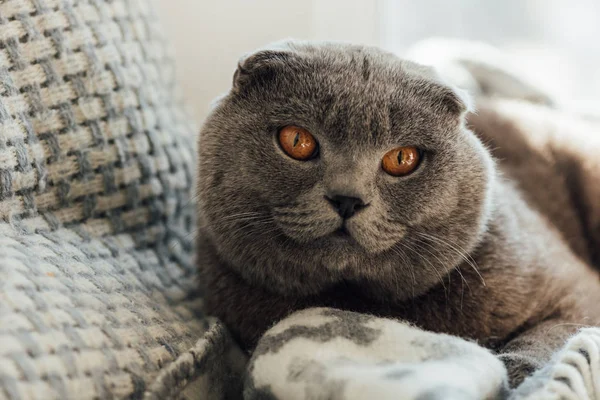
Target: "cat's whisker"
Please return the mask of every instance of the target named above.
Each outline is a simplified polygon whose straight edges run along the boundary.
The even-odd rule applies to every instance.
[[[594,326],[589,324],[571,323],[558,323],[560,324],[556,324],[549,328],[546,332],[546,334],[549,334],[551,330],[552,330],[558,327],[565,326],[576,326],[585,328]]]
[[[443,243],[445,243],[452,248],[466,260],[474,269],[482,280],[484,279],[479,272],[477,263],[467,251],[459,245],[455,243],[450,242],[442,238],[437,237],[432,235],[429,235],[433,238],[438,240]],[[485,286],[485,282],[484,283]]]
[[[287,225],[299,227],[309,226],[313,226],[315,225],[314,221],[306,220],[300,220],[297,218],[283,218],[279,216],[278,215],[275,219],[276,221]]]
[[[448,304],[450,293],[449,289],[446,285],[442,276],[438,270],[433,263],[426,258],[421,258],[428,263],[435,272],[439,279],[439,280],[443,287],[446,301],[446,304]],[[434,257],[440,265],[443,271],[445,271],[447,262],[442,261],[441,259],[434,254],[430,252],[422,246],[417,243],[414,243],[418,249],[426,251]],[[416,250],[411,248],[411,250],[418,256],[422,256]],[[451,286],[451,282],[449,278],[448,286],[452,287]],[[464,292],[464,284],[461,288]]]
[[[224,225],[224,226],[231,225],[241,222],[245,222],[255,220],[260,220],[264,219],[267,220],[271,220],[272,218],[271,217],[267,215],[260,214],[252,215],[248,215],[236,216],[236,218],[220,219],[222,220],[215,221],[215,223],[220,223]]]
[[[466,283],[466,285],[468,290],[471,291],[470,285],[460,270],[460,266],[456,266],[456,268],[455,268],[457,272],[461,278],[461,311],[463,306],[464,292],[464,287]],[[432,244],[425,241],[421,241],[422,244],[430,246],[430,248],[434,249],[433,245]],[[441,260],[434,254],[428,251],[431,255],[435,257],[441,262]],[[446,257],[445,256],[448,267],[451,267],[450,263]],[[450,272],[448,276],[451,276]]]
[[[414,272],[414,267],[410,261],[409,257],[400,249],[399,248],[391,247],[392,251],[401,258],[401,261],[410,269],[412,276],[413,280],[412,291],[412,296],[414,299],[414,289],[416,284],[416,280]],[[395,273],[393,275],[395,279],[396,289],[398,291],[400,290],[400,286],[398,277]]]
[[[484,286],[486,286],[485,280],[479,271],[477,264],[473,258],[465,252],[463,248],[456,244],[451,243],[441,238],[422,232],[414,232],[424,238],[429,239],[438,243],[446,246],[452,250],[464,260],[476,273]]]
[[[229,222],[243,222],[262,223],[266,223],[270,222],[271,218],[269,216],[265,216],[259,213],[255,213],[255,216],[251,215],[244,217],[240,217],[234,221]],[[182,236],[180,240],[168,246],[168,250],[174,250],[175,247],[180,244],[181,241],[188,239],[192,236],[191,240],[195,240],[196,238],[192,237],[198,234],[200,230],[199,228],[195,228],[189,232],[183,236]],[[229,234],[233,236],[237,230],[245,228],[243,226]],[[239,217],[242,213],[234,215]],[[259,218],[261,216],[265,217],[263,219]],[[220,222],[224,221],[221,218]]]
[[[460,307],[461,311],[463,310],[464,294],[464,288],[465,282],[470,292],[471,291],[470,287],[468,283],[464,277],[460,269],[460,265],[459,264],[456,268],[456,270],[460,276],[461,278],[461,294]]]
[[[181,237],[180,238],[180,239],[171,244],[167,247],[168,251],[170,251],[174,250],[176,246],[181,245],[181,242],[186,240],[189,239],[192,241],[196,239],[195,234],[196,236],[199,232],[199,228],[194,228],[189,232]],[[193,237],[190,239],[190,236],[195,236]]]
[[[220,222],[235,219],[239,217],[248,216],[254,216],[263,215],[263,213],[251,211],[247,212],[243,212],[235,214],[228,215],[218,220]]]
[[[266,230],[262,230],[261,232],[263,235],[266,234],[273,235],[274,238],[278,237],[282,234],[281,233],[277,227]],[[263,243],[258,250],[257,254],[262,254],[265,252],[267,252],[272,243],[269,241],[264,241]],[[250,247],[255,246],[255,243],[250,243],[246,248]],[[251,231],[248,233],[252,233],[252,229]]]
[[[315,212],[311,210],[301,209],[300,210],[292,208],[287,209],[275,208],[273,210],[273,214],[278,217],[304,217],[309,216],[315,214]]]
[[[191,193],[189,199],[181,204],[180,205],[179,207],[184,208],[185,208],[194,202],[195,203],[198,199],[200,195],[199,193]]]
[[[446,297],[447,299],[449,295],[448,290],[448,289],[441,274],[440,273],[433,263],[426,258],[418,257],[421,259],[425,261],[434,271],[438,277],[440,282],[443,286]],[[407,244],[403,244],[401,241],[400,244],[404,246],[418,256],[420,256],[418,252],[414,249],[413,249]],[[441,266],[444,271],[444,263],[438,257],[433,254],[432,254],[441,265]],[[427,250],[415,243],[419,249]]]
[[[233,237],[234,236],[239,232],[243,231],[247,229],[250,229],[251,225],[263,225],[268,223],[270,221],[266,220],[246,220],[244,221],[240,221],[240,224],[233,225],[227,232],[227,236]]]
[[[273,219],[266,217],[260,217],[252,218],[248,217],[250,218],[240,219],[235,221],[236,223],[237,224],[233,226],[239,225],[238,227],[242,229],[251,225],[263,225],[273,221],[271,220]]]
[[[464,299],[465,285],[466,285],[468,290],[471,291],[471,288],[468,282],[460,270],[460,266],[456,266],[456,268],[455,268],[461,279],[461,295],[460,308],[462,312]],[[427,245],[434,249],[433,245],[430,243],[425,241],[421,241],[422,245]],[[446,256],[444,256],[447,266],[451,266],[451,264]],[[452,273],[448,273],[448,276],[451,277]],[[434,255],[434,257],[436,257],[437,258],[438,257]],[[450,283],[450,279],[449,284],[451,287]]]
[[[252,231],[254,227],[267,225],[272,222],[272,218],[269,216],[264,216],[263,214],[262,218],[257,218],[259,217],[254,218],[248,217],[244,219],[239,219],[234,222],[241,222],[242,224],[238,226],[235,230],[229,232],[228,235],[229,237],[234,238],[240,233],[244,231],[244,230],[248,230]]]

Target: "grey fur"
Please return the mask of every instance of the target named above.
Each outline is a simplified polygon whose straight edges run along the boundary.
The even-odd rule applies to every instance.
[[[463,124],[468,105],[464,95],[440,82],[432,71],[377,49],[338,44],[316,45],[298,42],[285,42],[250,55],[241,62],[234,78],[233,90],[219,102],[203,128],[200,138],[199,197],[200,230],[221,257],[248,281],[283,293],[312,294],[342,280],[373,280],[383,289],[379,294],[404,299],[419,295],[438,282],[445,272],[437,260],[451,258],[448,268],[458,263],[460,256],[447,254],[447,247],[433,245],[428,253],[411,251],[422,238],[418,234],[442,236],[468,251],[475,247],[484,228],[489,209],[486,195],[493,180],[493,163],[480,142]],[[288,157],[278,147],[274,136],[280,127],[291,124],[304,126],[319,140],[321,148],[319,158],[301,163]],[[415,145],[427,151],[418,171],[400,179],[389,176],[380,168],[381,158],[386,152],[400,145]],[[355,242],[341,242],[329,237],[343,222],[323,197],[333,193],[359,197],[371,205],[347,222]]]

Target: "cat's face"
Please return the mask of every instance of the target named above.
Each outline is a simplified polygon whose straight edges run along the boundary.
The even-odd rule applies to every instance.
[[[484,227],[493,167],[488,155],[474,135],[464,127],[465,104],[456,92],[438,82],[431,71],[375,49],[341,45],[290,42],[253,54],[242,61],[235,75],[232,91],[219,101],[202,130],[199,143],[199,210],[202,235],[214,245],[223,260],[250,281],[280,292],[314,293],[340,281],[367,281],[386,288],[393,284],[399,298],[417,295],[433,285],[475,245]]]

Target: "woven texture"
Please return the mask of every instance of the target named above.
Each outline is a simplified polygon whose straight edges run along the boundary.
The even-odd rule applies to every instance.
[[[172,66],[153,6],[148,1],[52,0],[0,0],[0,399],[164,398],[177,396],[186,383],[195,383],[197,396],[210,389],[216,399],[223,395],[220,385],[211,381],[213,372],[204,360],[227,352],[231,342],[217,323],[210,330],[212,339],[201,338],[210,325],[202,315],[192,255],[194,213],[190,195],[194,173],[194,132],[177,99]],[[233,376],[224,364],[214,374]]]

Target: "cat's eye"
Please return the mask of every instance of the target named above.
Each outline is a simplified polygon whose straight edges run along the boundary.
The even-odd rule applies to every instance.
[[[291,126],[286,126],[279,131],[278,138],[280,146],[288,156],[297,160],[304,161],[308,160],[314,157],[318,154],[318,143],[312,134],[305,129],[300,127],[289,125]]]
[[[421,152],[416,147],[410,146],[404,146],[393,149],[385,154],[382,160],[382,167],[385,172],[395,177],[408,175],[416,169],[420,162],[421,156]]]

